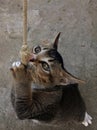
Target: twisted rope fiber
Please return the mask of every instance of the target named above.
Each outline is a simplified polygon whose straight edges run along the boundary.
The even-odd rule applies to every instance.
[[[23,45],[27,45],[27,0],[24,0],[23,3]]]

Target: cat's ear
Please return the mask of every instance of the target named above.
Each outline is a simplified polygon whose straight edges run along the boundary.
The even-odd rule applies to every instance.
[[[79,79],[69,73],[65,71],[62,73],[61,72],[60,78],[61,76],[60,81],[60,85],[66,85],[78,83],[85,83],[85,81]]]
[[[59,39],[61,32],[59,32],[55,39],[53,45],[53,49],[54,47],[57,51]]]

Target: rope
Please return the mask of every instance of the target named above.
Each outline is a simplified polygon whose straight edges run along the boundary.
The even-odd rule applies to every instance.
[[[27,45],[27,0],[23,0],[23,44],[21,48],[20,53],[21,63],[24,63],[22,64],[27,65],[29,61],[29,57],[31,56],[30,51]]]
[[[23,0],[23,45],[27,45],[27,0]]]

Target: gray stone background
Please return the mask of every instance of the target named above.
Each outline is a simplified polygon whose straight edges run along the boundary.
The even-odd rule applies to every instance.
[[[28,17],[28,43],[30,47],[32,44],[36,44],[47,39],[51,42],[53,41],[58,32],[62,32],[60,40],[59,51],[63,56],[65,65],[68,71],[78,77],[82,79],[86,80],[86,84],[79,86],[82,95],[85,101],[87,106],[87,110],[93,118],[93,124],[87,128],[81,125],[71,123],[67,125],[64,128],[49,126],[32,124],[34,123],[30,120],[21,121],[17,119],[10,102],[11,78],[9,69],[13,61],[18,60],[18,55],[20,48],[22,44],[22,0],[0,0],[0,130],[46,130],[44,129],[51,130],[87,130],[85,129],[92,130],[97,130],[97,0],[29,0],[28,2],[29,6],[28,11],[29,16]]]

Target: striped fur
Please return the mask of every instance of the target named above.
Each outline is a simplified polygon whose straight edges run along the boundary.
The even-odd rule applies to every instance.
[[[85,104],[80,94],[78,87],[78,82],[79,80],[66,71],[64,67],[63,60],[61,56],[57,50],[57,44],[59,36],[55,41],[54,45],[47,45],[49,44],[44,45],[40,45],[32,48],[32,56],[29,61],[27,66],[25,66],[20,62],[15,62],[12,67],[11,70],[13,77],[13,84],[11,94],[11,100],[14,108],[19,119],[35,119],[41,121],[47,122],[51,124],[60,124],[64,124],[64,122],[70,120],[74,120],[80,122],[84,121],[85,114],[86,110]]]

